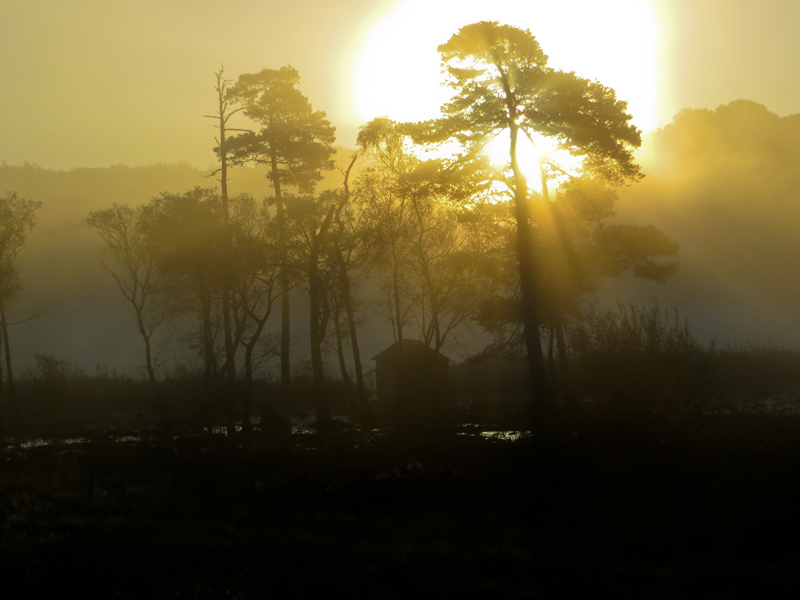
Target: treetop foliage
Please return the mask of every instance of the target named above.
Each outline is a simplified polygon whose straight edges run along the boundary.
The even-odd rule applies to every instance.
[[[583,159],[583,172],[599,174],[615,184],[636,180],[641,176],[632,156],[632,149],[641,145],[641,133],[630,121],[626,102],[617,99],[614,90],[569,72],[547,68],[547,57],[530,31],[486,21],[464,26],[446,43],[439,47],[448,84],[454,91],[454,96],[442,108],[442,118],[422,124],[415,131],[416,139],[435,143],[455,139],[466,148],[470,159],[477,155],[498,133],[511,127],[518,127],[533,139],[538,136],[553,140],[558,148]]]
[[[357,137],[357,145],[360,151],[375,158],[382,167],[397,175],[406,171],[411,164],[417,160],[408,147],[408,138],[402,126],[387,117],[383,116],[374,118],[360,127]]]
[[[41,202],[30,200],[20,197],[14,192],[7,192],[0,200],[0,300],[10,299],[20,288],[18,269],[15,265],[18,253],[24,247],[28,234],[35,225],[35,213],[41,206]]]
[[[0,261],[4,261],[10,258],[14,258],[18,252],[24,245],[27,235],[35,224],[35,212],[42,206],[41,202],[26,199],[18,196],[16,192],[6,192],[5,196],[0,199]]]
[[[268,177],[282,185],[294,185],[303,193],[312,192],[316,183],[322,179],[321,170],[329,170],[333,168],[335,129],[322,111],[314,111],[308,99],[295,87],[299,81],[298,71],[288,65],[279,69],[267,69],[255,74],[243,74],[228,91],[230,101],[242,103],[244,114],[260,125],[259,131],[247,131],[228,140],[226,148],[233,162],[239,164],[254,162],[275,166]]]

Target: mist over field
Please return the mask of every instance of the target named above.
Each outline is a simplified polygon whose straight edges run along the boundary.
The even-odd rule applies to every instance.
[[[21,197],[41,199],[43,205],[37,214],[37,222],[19,259],[24,289],[9,309],[9,321],[18,322],[9,330],[16,349],[15,358],[21,373],[35,366],[35,354],[49,354],[60,360],[67,360],[90,375],[98,368],[141,376],[143,367],[141,342],[130,306],[120,294],[115,282],[102,270],[100,262],[101,239],[86,226],[88,212],[106,208],[113,203],[139,206],[164,193],[180,193],[197,187],[213,188],[219,185],[215,174],[184,164],[161,164],[139,167],[79,168],[65,171],[46,169],[34,165],[0,166],[0,180],[4,189],[15,190]],[[261,199],[269,192],[264,168],[247,168],[233,170],[230,185],[232,194],[248,194]],[[196,366],[197,356],[180,348],[180,334],[175,333],[177,339],[164,341],[161,363],[168,373],[180,365],[189,368]],[[306,305],[302,295],[296,295],[298,306],[293,323],[297,336],[295,344],[299,362],[307,358],[304,341],[308,325],[301,307]],[[364,337],[376,352],[391,339],[391,333],[377,331]],[[331,170],[319,185],[320,190],[341,185],[341,173]]]
[[[800,270],[794,268],[800,249],[797,227],[800,217],[800,115],[779,117],[754,101],[739,100],[712,110],[682,110],[671,124],[647,135],[639,152],[645,179],[620,190],[616,222],[656,225],[680,244],[677,273],[665,283],[644,282],[636,279],[606,280],[598,300],[603,307],[613,307],[617,302],[647,304],[655,297],[664,308],[676,307],[700,340],[743,345],[750,343],[796,348],[800,343],[796,301],[800,294]],[[99,265],[100,240],[83,224],[89,212],[116,203],[143,204],[164,192],[177,193],[197,187],[213,187],[219,183],[209,173],[186,165],[159,165],[143,167],[116,167],[57,171],[30,165],[0,167],[2,186],[44,204],[37,216],[38,223],[20,257],[25,289],[10,309],[12,321],[35,317],[10,329],[21,371],[32,367],[35,353],[46,353],[71,362],[90,373],[98,366],[134,374],[141,366],[141,345],[129,307]],[[269,193],[263,169],[242,168],[232,170],[231,192],[263,197]],[[369,311],[363,334],[370,358],[391,340],[391,328],[379,315]],[[458,346],[449,349],[454,360],[479,351],[487,338],[474,322]],[[302,310],[297,310],[293,322],[297,360],[304,360],[308,326]],[[179,362],[189,365],[196,358],[173,345],[164,347],[164,367],[168,370]],[[319,189],[340,185],[341,173],[329,171]],[[349,153],[341,148],[336,161],[344,163]],[[304,304],[304,295],[296,294],[293,302]]]
[[[609,284],[603,298],[608,302],[616,296],[640,302],[654,295],[666,306],[677,305],[700,339],[745,345],[749,342],[796,348],[800,345],[797,304],[800,293],[800,272],[797,267],[800,254],[800,171],[800,115],[779,117],[764,106],[748,100],[738,100],[713,109],[683,110],[670,124],[646,137],[639,153],[646,178],[620,192],[618,219],[655,224],[680,243],[679,270],[665,285]]]

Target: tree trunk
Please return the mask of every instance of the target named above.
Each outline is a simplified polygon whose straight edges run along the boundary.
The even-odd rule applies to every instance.
[[[400,304],[399,264],[396,255],[393,255],[393,269],[392,280],[394,300],[394,308],[396,324],[395,328],[397,340],[395,341],[402,341],[403,338],[401,309]]]
[[[545,368],[539,329],[540,324],[539,309],[539,302],[534,269],[534,242],[528,202],[528,191],[526,178],[520,167],[517,154],[517,144],[519,128],[512,122],[510,129],[510,151],[511,165],[514,175],[514,197],[516,212],[517,240],[517,250],[522,299],[522,310],[529,372],[532,389],[532,401],[535,410],[544,408],[550,401],[550,391]],[[517,107],[510,107],[513,115]]]
[[[224,400],[227,432],[229,436],[235,433],[234,415],[235,405],[235,380],[236,376],[235,357],[235,351],[232,334],[230,298],[231,256],[231,240],[229,206],[227,180],[227,158],[225,144],[224,96],[220,95],[220,146],[221,168],[220,176],[223,211],[223,224],[224,236],[223,245],[222,302],[225,355],[226,359],[225,372]]]
[[[335,208],[331,206],[318,232],[314,234],[308,261],[309,300],[310,306],[310,333],[312,373],[317,425],[322,426],[328,425],[331,419],[330,406],[325,387],[324,376],[324,365],[322,357],[322,346],[325,336],[323,322],[327,321],[327,317],[323,317],[322,297],[323,291],[322,281],[319,272],[319,258],[321,246],[324,240],[333,217]]]
[[[252,431],[251,413],[252,407],[253,385],[253,352],[272,311],[272,300],[270,299],[266,312],[260,318],[254,316],[251,312],[251,316],[257,323],[256,329],[251,337],[245,346],[245,378],[243,394],[243,430],[247,432]]]
[[[166,427],[168,419],[167,411],[162,399],[159,388],[152,359],[152,352],[150,339],[148,336],[145,341],[146,366],[150,385],[152,398],[155,406],[160,418],[162,428]]]
[[[540,156],[540,158],[538,161],[538,168],[539,172],[541,189],[542,197],[544,201],[549,201],[549,194],[546,174],[543,163]]]
[[[357,331],[351,294],[349,277],[344,259],[340,252],[338,252],[338,259],[340,270],[340,274],[342,289],[342,295],[347,319],[355,372],[356,378],[356,397],[359,408],[363,411],[367,409],[367,399]]]
[[[549,329],[548,340],[548,355],[547,359],[548,363],[548,370],[551,381],[554,380],[555,374],[555,361],[554,352],[555,330],[555,325],[552,321]]]
[[[245,369],[245,376],[243,394],[243,423],[242,427],[244,432],[249,433],[252,431],[251,415],[252,399],[252,381],[253,377],[252,358],[253,350],[256,338],[246,345],[244,365]]]
[[[6,369],[8,398],[11,410],[13,432],[18,436],[20,425],[19,409],[16,397],[11,358],[10,346],[4,302],[0,299],[0,327],[2,328],[3,346]],[[0,375],[0,385],[2,385],[2,378]]]
[[[3,385],[3,374],[2,363],[0,360],[0,444],[4,445],[6,438],[6,421],[5,417],[6,411],[6,396],[5,389]],[[2,330],[0,327],[0,336],[2,336]]]
[[[345,309],[356,377],[356,402],[361,413],[364,417],[368,409],[366,392],[360,353],[350,282],[347,265],[341,248],[337,240],[335,251],[342,293],[342,300]],[[341,234],[342,228],[340,217],[341,211],[349,201],[350,197],[349,186],[349,176],[358,157],[358,153],[354,153],[350,163],[345,171],[343,184],[344,198],[336,214],[336,221],[339,225]]]
[[[559,364],[559,374],[561,382],[561,392],[567,397],[570,393],[571,384],[570,377],[570,370],[569,359],[565,339],[563,318],[557,317],[554,325],[555,329],[558,352]]]
[[[207,294],[201,300],[202,339],[205,364],[205,377],[209,382],[217,377],[218,371],[218,367],[214,347],[211,323],[211,301]]]
[[[288,236],[285,209],[283,202],[276,153],[271,151],[271,168],[272,180],[277,206],[278,239],[281,264],[280,282],[281,286],[281,352],[280,356],[281,374],[281,393],[280,402],[284,409],[288,409],[291,404],[292,389],[290,356],[291,346],[291,307],[290,294],[291,280],[288,262]]]
[[[348,372],[344,352],[341,325],[338,311],[333,314],[334,323],[334,327],[336,338],[337,355],[342,379],[345,386],[348,404],[352,412],[359,407],[355,397],[353,383]]]
[[[155,408],[159,415],[162,428],[166,427],[168,419],[167,411],[162,399],[156,376],[155,369],[152,358],[151,335],[147,333],[142,312],[142,308],[136,306],[137,325],[141,336],[145,345],[145,350],[146,366],[151,392],[152,401]]]
[[[322,358],[322,346],[323,337],[320,320],[321,310],[321,284],[317,270],[316,257],[313,253],[309,263],[309,285],[311,361],[316,418],[318,426],[325,426],[330,420],[330,409],[324,383],[324,364]]]

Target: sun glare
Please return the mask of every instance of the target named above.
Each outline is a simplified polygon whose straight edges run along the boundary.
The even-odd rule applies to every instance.
[[[565,150],[557,148],[556,143],[552,140],[540,136],[533,139],[529,139],[521,135],[518,141],[518,157],[520,164],[528,179],[529,187],[537,192],[541,191],[539,164],[540,158],[546,164],[555,166],[548,169],[548,189],[550,190],[566,177],[577,173],[581,162],[579,158],[572,156]],[[509,149],[510,141],[508,132],[503,132],[488,144],[486,148],[493,163],[497,165],[507,165],[509,161]]]
[[[364,47],[354,75],[353,87],[358,114],[362,122],[383,114],[399,121],[413,121],[436,117],[439,107],[448,97],[448,90],[440,85],[442,79],[437,48],[463,25],[482,20],[494,20],[530,29],[550,58],[550,65],[600,82],[615,89],[619,98],[628,101],[634,123],[646,132],[657,124],[659,63],[659,24],[651,0],[563,0],[557,3],[538,0],[494,0],[489,3],[479,0],[407,0],[375,25]]]

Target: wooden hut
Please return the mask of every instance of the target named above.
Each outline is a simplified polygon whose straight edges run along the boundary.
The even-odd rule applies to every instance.
[[[389,403],[410,408],[437,407],[447,393],[448,381],[448,372],[450,359],[419,341],[405,339],[391,345],[373,358],[376,364],[375,370],[377,402]]]

